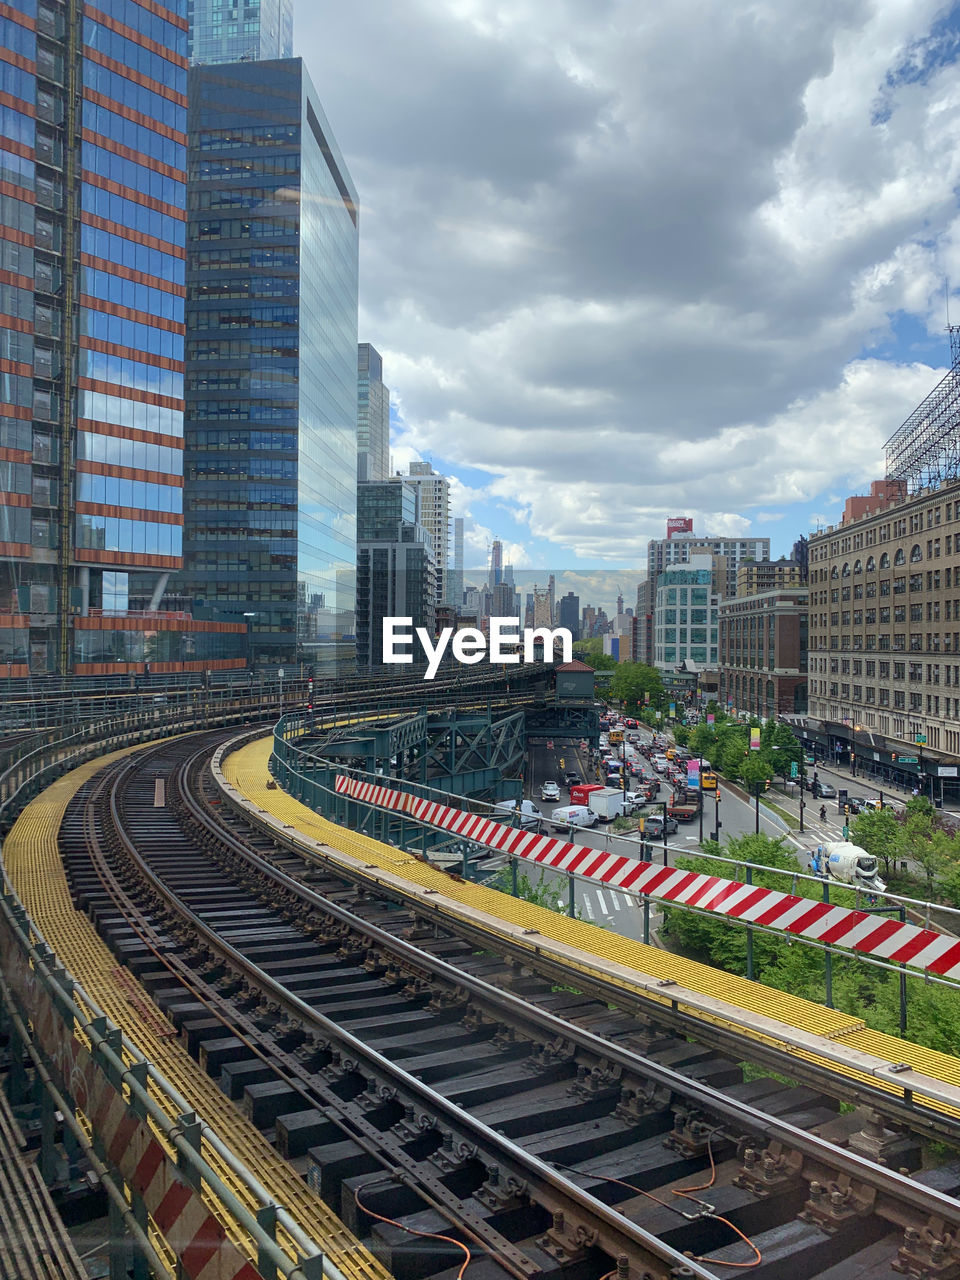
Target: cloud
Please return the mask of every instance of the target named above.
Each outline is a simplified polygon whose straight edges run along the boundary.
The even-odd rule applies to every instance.
[[[670,514],[689,513],[705,533],[739,533],[774,522],[787,544],[797,535],[776,509],[868,483],[883,471],[883,442],[934,384],[941,372],[896,345],[904,316],[932,335],[943,326],[943,272],[960,279],[960,90],[954,39],[936,0],[813,0],[793,8],[767,0],[639,6],[632,0],[513,0],[411,0],[403,6],[369,0],[362,30],[344,9],[301,6],[297,36],[361,196],[362,337],[377,344],[403,425],[394,456],[431,456],[491,477],[483,492],[564,554],[611,562],[639,556]]]

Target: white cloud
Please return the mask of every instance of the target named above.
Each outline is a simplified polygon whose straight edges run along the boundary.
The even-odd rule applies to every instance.
[[[361,195],[362,337],[376,342],[404,425],[394,458],[436,457],[490,476],[484,490],[456,490],[459,511],[489,496],[565,552],[615,561],[637,553],[673,513],[694,513],[699,531],[738,533],[779,520],[776,508],[864,485],[882,472],[884,441],[940,376],[943,273],[960,278],[960,86],[937,0],[816,0],[792,7],[766,0],[638,6],[633,0],[411,0],[405,5],[369,0],[361,39],[347,10],[301,6],[299,40]],[[863,355],[900,332],[906,315],[919,346],[887,361]]]

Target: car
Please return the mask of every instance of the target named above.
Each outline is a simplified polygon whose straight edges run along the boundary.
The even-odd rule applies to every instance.
[[[828,799],[835,799],[837,796],[836,788],[827,782],[818,781],[813,790],[813,794],[815,798]]]
[[[543,815],[530,800],[525,799],[519,802],[519,825],[527,830],[542,831]],[[517,817],[518,802],[514,800],[506,800],[497,803],[494,807],[496,820],[502,822],[513,822]]]
[[[546,781],[542,783],[540,790],[540,797],[542,801],[555,801],[560,799],[560,789],[559,784],[555,781]]]
[[[624,801],[638,807],[644,807],[648,802],[649,798],[643,789],[625,792],[624,795]]]
[[[599,819],[597,814],[586,805],[568,805],[555,808],[547,819],[547,823],[556,829],[566,829],[579,827],[586,828],[596,825]]]
[[[643,833],[644,837],[654,839],[662,839],[664,832],[664,818],[660,815],[652,815],[644,820],[644,828]],[[677,832],[678,826],[676,819],[667,816],[666,823],[666,831],[668,835]]]
[[[578,771],[567,771],[564,775],[564,781],[567,786],[577,785],[582,783],[583,779]]]

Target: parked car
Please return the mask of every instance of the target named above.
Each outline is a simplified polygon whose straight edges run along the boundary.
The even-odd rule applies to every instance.
[[[555,801],[560,799],[560,785],[555,781],[546,781],[541,784],[540,793],[540,797],[542,801]]]
[[[569,805],[555,808],[547,819],[547,823],[556,829],[564,829],[580,827],[585,828],[594,826],[598,821],[598,815],[586,805]]]

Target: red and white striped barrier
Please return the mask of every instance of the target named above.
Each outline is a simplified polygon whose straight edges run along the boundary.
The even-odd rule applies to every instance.
[[[42,982],[38,982],[13,931],[0,922],[0,949],[4,978],[22,1012],[29,1016],[37,1041],[48,1058],[55,1079],[89,1121],[94,1137],[101,1140],[109,1162],[131,1188],[142,1196],[147,1211],[178,1260],[183,1275],[191,1280],[260,1280],[260,1272],[238,1249],[198,1192],[184,1176],[144,1117],[138,1116],[85,1046],[69,1030]]]
[[[945,977],[960,980],[960,939],[928,929],[795,895],[712,876],[662,866],[519,829],[399,791],[337,775],[336,791],[360,802],[394,810],[472,842],[564,872],[574,872],[614,888],[777,930]]]

